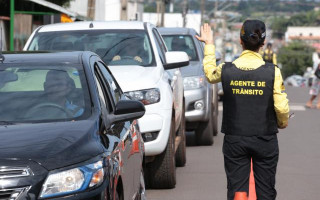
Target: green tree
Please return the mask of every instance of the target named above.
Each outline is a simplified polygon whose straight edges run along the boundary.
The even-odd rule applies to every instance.
[[[303,74],[307,67],[312,66],[313,66],[312,59],[312,54],[314,51],[314,49],[304,42],[300,40],[296,40],[291,42],[287,46],[283,46],[279,51],[278,56],[278,62],[282,64],[282,72],[284,77],[287,77],[294,74],[300,75],[304,75]]]
[[[283,38],[284,35],[287,29],[288,23],[289,23],[289,19],[282,17],[278,17],[274,19],[271,25],[272,33],[272,37],[280,39]]]

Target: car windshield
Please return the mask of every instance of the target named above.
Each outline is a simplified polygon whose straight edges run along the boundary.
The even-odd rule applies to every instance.
[[[59,51],[91,51],[97,53],[107,65],[132,65],[151,66],[155,66],[153,53],[148,35],[144,30],[86,30],[82,31],[70,31],[48,32],[40,32],[36,34],[27,50],[36,51],[40,50]]]
[[[0,73],[0,125],[14,123],[26,123],[30,122],[34,123],[41,122],[58,121],[79,120],[87,118],[91,112],[90,98],[88,94],[88,88],[86,84],[83,68],[78,66],[43,66],[27,63],[29,64],[1,64]]]
[[[195,45],[191,36],[185,35],[162,35],[162,36],[169,51],[183,51],[187,53],[190,61],[199,61],[199,59],[196,50]]]

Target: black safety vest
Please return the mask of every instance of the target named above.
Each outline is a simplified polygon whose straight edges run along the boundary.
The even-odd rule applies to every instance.
[[[269,51],[267,54],[265,49],[263,56],[263,60],[266,62],[273,63],[273,53],[274,55],[273,51]]]
[[[275,68],[274,64],[268,63],[254,70],[244,70],[237,68],[233,63],[226,63],[222,68],[222,72],[221,77],[224,94],[223,103],[223,113],[222,128],[221,132],[230,135],[253,136],[271,135],[278,132],[277,124],[277,120],[274,108],[273,91],[274,86]]]

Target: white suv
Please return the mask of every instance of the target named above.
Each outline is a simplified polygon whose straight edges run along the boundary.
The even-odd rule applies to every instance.
[[[109,67],[123,90],[129,98],[143,102],[146,108],[146,113],[139,121],[140,128],[145,142],[145,161],[146,165],[145,174],[146,184],[151,188],[173,188],[176,182],[175,171],[176,166],[183,166],[186,161],[185,130],[183,90],[183,85],[179,67],[188,65],[189,59],[185,52],[168,52],[162,38],[158,32],[157,28],[151,24],[140,22],[132,22],[116,21],[114,22],[81,22],[62,24],[55,24],[42,26],[35,30],[25,45],[24,50],[36,51],[41,50],[58,51],[79,50],[77,51],[87,50],[92,51],[99,55],[102,59]]]

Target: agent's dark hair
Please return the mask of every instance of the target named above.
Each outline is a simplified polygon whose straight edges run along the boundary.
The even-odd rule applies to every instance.
[[[266,29],[265,25],[262,21],[256,20],[246,20],[243,25],[240,33],[240,37],[243,43],[244,48],[245,50],[258,51],[261,46],[263,46],[265,40],[266,34]]]

